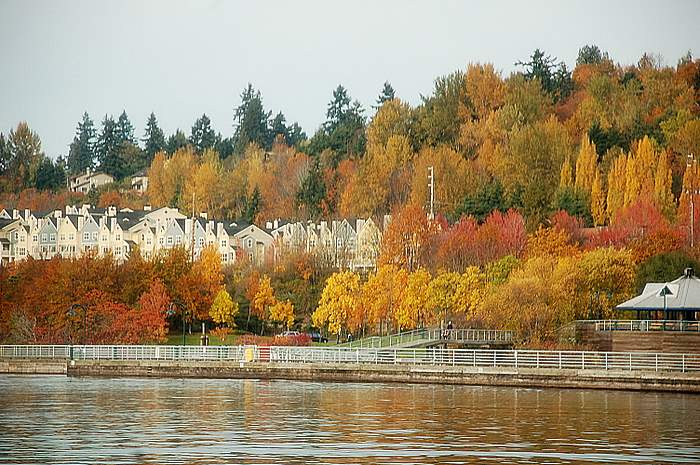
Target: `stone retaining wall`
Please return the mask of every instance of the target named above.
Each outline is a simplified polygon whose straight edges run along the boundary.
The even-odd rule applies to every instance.
[[[333,364],[302,364],[207,362],[161,361],[75,361],[68,365],[67,376],[132,377],[215,378],[250,379],[278,379],[346,382],[384,382],[534,387],[609,389],[683,392],[700,392],[700,373],[638,372],[620,371],[490,368],[373,365]]]
[[[0,375],[5,374],[40,374],[63,375],[67,374],[67,364],[66,360],[47,360],[25,359],[0,359]]]

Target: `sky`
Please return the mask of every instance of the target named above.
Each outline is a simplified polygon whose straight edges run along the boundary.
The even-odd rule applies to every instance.
[[[490,62],[506,76],[516,69],[514,62],[527,59],[536,47],[574,67],[579,47],[595,43],[618,63],[635,64],[644,51],[660,54],[670,66],[688,51],[700,57],[700,1],[589,0],[579,1],[364,1],[235,1],[213,0],[185,1],[136,1],[0,0],[0,132],[6,133],[23,120],[40,135],[45,153],[53,158],[66,154],[84,110],[98,123],[107,113],[116,117],[125,109],[141,139],[148,115],[153,111],[167,136],[180,127],[188,136],[195,120],[206,112],[215,130],[229,137],[233,132],[233,109],[240,104],[240,94],[249,81],[261,92],[266,109],[284,113],[288,122],[298,121],[310,136],[323,121],[334,88],[341,83],[367,110],[368,117],[385,80],[390,82],[401,99],[415,105],[432,90],[434,79],[475,62]]]

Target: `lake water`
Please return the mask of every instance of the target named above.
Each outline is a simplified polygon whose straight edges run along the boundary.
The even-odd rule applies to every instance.
[[[397,384],[322,383],[289,381],[65,378],[60,376],[0,376],[0,464],[219,464],[223,463],[278,464],[362,463],[366,464],[559,463],[700,463],[700,395],[583,390],[535,389]]]

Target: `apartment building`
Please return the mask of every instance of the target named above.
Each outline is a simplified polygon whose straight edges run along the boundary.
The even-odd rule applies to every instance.
[[[55,256],[77,257],[87,253],[93,253],[99,256],[110,254],[119,261],[124,260],[137,249],[147,260],[161,251],[181,246],[188,250],[196,258],[206,246],[215,246],[219,252],[223,263],[233,263],[241,257],[259,265],[274,257],[274,240],[270,233],[254,225],[228,221],[208,220],[205,215],[194,219],[187,217],[175,208],[164,207],[154,210],[147,207],[140,212],[127,209],[117,210],[114,206],[99,210],[87,205],[77,206],[66,206],[64,210],[41,212],[0,210],[0,263],[5,264],[30,257],[37,259],[49,259]]]

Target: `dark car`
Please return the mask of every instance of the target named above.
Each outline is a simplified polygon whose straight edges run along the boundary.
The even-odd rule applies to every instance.
[[[313,342],[319,342],[323,343],[328,342],[327,338],[322,336],[320,332],[316,331],[312,331],[307,333]]]

